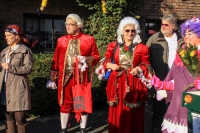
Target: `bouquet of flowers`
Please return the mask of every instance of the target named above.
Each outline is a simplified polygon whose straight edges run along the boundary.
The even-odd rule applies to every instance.
[[[200,76],[200,49],[199,51],[197,46],[192,46],[190,43],[189,46],[186,46],[186,44],[183,44],[182,46],[178,48],[178,53],[184,65],[188,70],[193,77],[198,78],[196,77]]]
[[[198,47],[196,46],[192,46],[190,43],[189,46],[187,46],[184,44],[180,47],[179,47],[177,51],[179,56],[181,60],[182,61],[178,61],[177,59],[174,61],[178,62],[180,66],[183,66],[184,65],[188,70],[192,76],[199,80],[200,80],[200,52],[199,47],[200,49],[199,45]],[[186,91],[192,87],[196,86],[193,84],[195,83],[191,84],[185,87],[184,90]],[[198,91],[198,88],[197,89]]]

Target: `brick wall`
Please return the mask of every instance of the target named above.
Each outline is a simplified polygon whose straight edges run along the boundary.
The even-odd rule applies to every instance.
[[[200,14],[200,10],[199,12],[200,6],[200,0],[145,0],[145,4],[144,5],[141,9],[142,9],[142,15],[147,19],[160,19],[165,14],[172,14],[177,17],[178,20],[185,20],[194,16],[199,16]]]
[[[42,0],[0,0],[0,49],[1,49],[3,43],[5,46],[4,35],[4,30],[7,25],[12,24],[16,24],[20,26],[22,29],[23,25],[23,14],[25,13],[29,13],[38,14],[36,10],[40,7]],[[78,14],[81,18],[85,18],[89,16],[90,13],[86,8],[78,6],[78,5],[76,2],[76,0],[48,0],[47,6],[44,11],[40,12],[41,16],[42,14],[59,15],[66,15],[66,16],[70,13],[74,13]],[[90,3],[93,4],[94,2],[94,0],[82,0],[80,1],[86,4]]]
[[[145,19],[153,19],[160,20],[164,14],[174,14],[178,19],[179,20],[185,20],[192,17],[193,16],[199,16],[200,14],[200,0],[145,0],[145,4],[141,7],[142,13],[142,17],[143,15]],[[42,0],[0,0],[0,47],[2,46],[1,45],[4,41],[4,31],[5,27],[9,24],[13,24],[13,23],[17,24],[21,27],[23,27],[23,14],[26,13],[32,13],[37,14],[37,10],[40,6]],[[41,12],[41,14],[60,15],[66,15],[70,13],[74,13],[79,14],[81,18],[86,18],[92,13],[87,10],[87,9],[83,7],[79,7],[75,0],[48,0],[47,6],[44,11]],[[84,3],[89,3],[93,4],[96,2],[101,0],[80,0]]]
[[[37,14],[37,9],[40,7],[41,3],[42,0],[0,0],[0,23],[2,20],[5,25],[13,23],[17,24],[22,27],[23,23],[23,13],[33,13]],[[48,0],[47,6],[44,11],[41,12],[41,14],[61,15],[66,15],[70,13],[76,13],[80,15],[82,18],[87,17],[89,11],[82,7],[79,7],[75,0]],[[94,0],[80,0],[85,3],[89,3],[93,1]]]
[[[142,11],[142,15],[147,19],[160,19],[164,14],[168,14],[170,13],[175,15],[180,20],[185,20],[195,15],[199,15],[200,13],[199,8],[200,10],[200,0],[145,0],[145,4],[144,5],[141,9]],[[0,28],[6,28],[4,27],[8,24],[14,23],[17,24],[22,27],[23,23],[23,13],[33,13],[37,14],[37,10],[40,6],[42,0],[0,0],[0,24],[1,24]],[[62,15],[66,15],[70,13],[75,13],[79,14],[82,18],[86,18],[90,13],[88,10],[82,7],[79,7],[77,3],[75,1],[77,0],[48,0],[47,6],[44,11],[41,12],[41,14]],[[92,4],[96,2],[93,0],[80,0],[84,3],[90,3]]]

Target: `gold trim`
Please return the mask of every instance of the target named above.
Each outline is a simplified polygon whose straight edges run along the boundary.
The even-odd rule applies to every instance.
[[[133,103],[135,104],[129,103],[125,100],[124,101],[124,105],[130,108],[138,108],[138,107],[143,105],[143,103],[141,102]]]
[[[68,43],[68,44],[65,56],[64,61],[63,73],[62,78],[62,86],[61,93],[60,104],[63,104],[63,93],[64,81],[65,71],[66,67],[67,57],[66,59],[69,49],[69,44],[70,44],[72,40],[70,39]]]

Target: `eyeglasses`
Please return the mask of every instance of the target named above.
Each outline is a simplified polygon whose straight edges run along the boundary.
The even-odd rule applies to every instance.
[[[190,31],[184,34],[185,36],[183,37],[190,37],[195,35],[195,33],[194,33]]]
[[[170,25],[168,24],[161,24],[161,26],[169,27],[168,26]]]
[[[66,28],[68,26],[75,26],[77,24],[68,23],[70,24],[65,23]]]
[[[135,30],[130,30],[129,29],[125,30],[126,33],[130,33],[128,32],[134,33],[137,31]]]
[[[6,27],[5,32],[10,32],[10,33],[18,35],[18,33],[16,29],[12,28],[7,28]]]

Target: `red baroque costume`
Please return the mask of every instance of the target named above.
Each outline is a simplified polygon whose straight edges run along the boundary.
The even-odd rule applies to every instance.
[[[109,107],[109,114],[108,118],[109,128],[109,133],[144,133],[144,104],[147,100],[147,87],[150,88],[151,86],[151,82],[150,80],[151,76],[148,71],[148,65],[150,65],[149,60],[149,51],[147,46],[141,43],[137,44],[133,49],[133,53],[130,58],[130,62],[123,58],[123,47],[116,47],[116,51],[114,54],[113,51],[117,43],[112,41],[108,46],[105,56],[100,62],[96,70],[99,75],[99,78],[102,78],[106,71],[106,66],[107,62],[111,62],[112,57],[116,65],[120,65],[120,70],[112,71],[108,80],[106,90]],[[139,67],[139,74],[135,75],[135,76],[130,74],[131,69],[136,68],[134,67]]]
[[[58,39],[58,42],[55,51],[52,64],[51,67],[51,71],[50,76],[51,80],[55,81],[55,80],[58,76],[58,102],[61,107],[61,112],[66,113],[68,113],[72,111],[72,106],[69,106],[69,108],[62,109],[62,105],[70,104],[72,105],[73,104],[72,93],[72,86],[74,86],[75,85],[74,80],[74,65],[73,57],[80,55],[84,57],[85,57],[87,65],[88,66],[85,71],[81,72],[81,83],[86,83],[83,81],[88,81],[84,79],[86,79],[88,75],[89,69],[96,65],[99,60],[100,57],[98,51],[95,41],[95,39],[91,36],[81,33],[76,36],[68,35],[63,36]],[[76,52],[73,53],[74,49]]]

